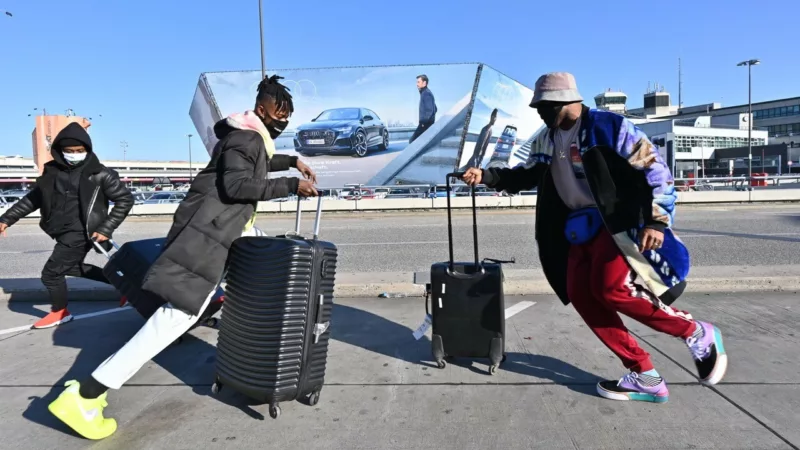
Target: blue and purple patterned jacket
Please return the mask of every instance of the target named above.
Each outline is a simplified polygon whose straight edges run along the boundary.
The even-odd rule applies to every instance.
[[[626,260],[638,276],[636,282],[665,303],[672,303],[683,291],[690,266],[688,249],[672,230],[677,197],[672,174],[658,150],[641,130],[621,115],[584,106],[579,133],[580,141],[580,164],[592,189],[593,196],[608,229]],[[538,187],[537,210],[537,242],[540,248],[540,257],[545,274],[558,295],[567,303],[564,275],[558,274],[566,263],[566,252],[569,246],[563,235],[564,222],[569,211],[560,199],[554,187],[549,167],[553,156],[552,132],[541,134],[532,147],[527,163],[522,167],[511,169],[485,169],[483,183],[496,189],[512,192]],[[660,249],[641,253],[638,249],[638,234],[645,226],[664,232],[664,243]]]

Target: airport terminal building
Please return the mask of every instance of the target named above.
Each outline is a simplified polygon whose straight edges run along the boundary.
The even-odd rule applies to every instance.
[[[715,176],[746,175],[748,171],[748,104],[722,108],[719,102],[681,108],[671,104],[670,93],[656,87],[645,94],[643,108],[626,109],[627,96],[622,92],[610,90],[595,96],[596,107],[624,114],[641,128],[664,152],[676,178]],[[800,172],[797,166],[800,159],[800,96],[752,104],[753,122],[751,136],[753,173],[786,174],[794,167],[796,172]]]

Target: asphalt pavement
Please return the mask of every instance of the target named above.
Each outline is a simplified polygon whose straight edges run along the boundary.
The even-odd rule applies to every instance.
[[[785,266],[800,265],[800,204],[779,204],[763,206],[697,206],[679,205],[676,220],[677,233],[690,249],[693,268],[722,267]],[[338,272],[356,274],[430,271],[430,264],[448,259],[446,211],[407,212],[322,213],[321,238],[335,243],[339,248]],[[478,212],[479,253],[481,258],[516,259],[516,264],[506,266],[510,270],[540,268],[534,236],[534,211],[527,210],[483,210]],[[38,227],[36,221],[25,221],[9,229],[7,239],[0,238],[0,279],[17,278],[38,278],[54,244]],[[118,242],[165,236],[171,223],[171,217],[151,218],[130,217],[114,236]],[[457,259],[472,260],[472,217],[468,211],[454,212],[455,255]],[[260,215],[256,224],[269,234],[279,234],[294,229],[294,214]],[[303,231],[309,233],[313,224],[313,212],[304,214]],[[89,261],[100,265],[104,263],[102,255],[90,254]]]
[[[507,311],[518,311],[506,321],[508,359],[493,377],[487,374],[484,360],[456,360],[439,370],[432,363],[429,335],[417,341],[411,336],[425,314],[420,299],[338,299],[334,310],[325,386],[319,403],[313,408],[299,402],[283,402],[281,417],[274,421],[266,413],[266,408],[224,388],[216,397],[209,393],[214,374],[217,329],[198,326],[184,342],[170,347],[135,375],[121,390],[110,392],[107,414],[119,420],[117,434],[97,444],[78,437],[48,414],[46,406],[60,391],[65,380],[84,377],[132,336],[143,321],[133,310],[116,310],[114,304],[76,303],[73,312],[80,315],[109,309],[115,313],[80,319],[56,329],[0,334],[0,434],[4,449],[56,448],[61,449],[194,449],[199,448],[306,449],[626,449],[630,448],[699,449],[797,449],[800,444],[800,339],[800,317],[796,294],[779,293],[757,295],[686,295],[676,305],[721,327],[730,361],[727,377],[715,388],[702,387],[696,380],[690,355],[684,343],[627,320],[629,327],[669,383],[670,401],[663,405],[605,400],[594,394],[598,379],[617,378],[624,372],[620,363],[582,324],[575,312],[550,296],[506,298]],[[0,331],[30,323],[44,314],[45,306],[14,302],[0,305]]]

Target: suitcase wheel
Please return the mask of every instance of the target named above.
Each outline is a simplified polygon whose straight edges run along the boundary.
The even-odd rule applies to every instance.
[[[437,366],[439,369],[443,369],[445,368],[447,364],[445,360],[441,359],[443,360],[440,360],[436,361]]]
[[[496,372],[498,367],[499,366],[494,364],[489,366],[489,373],[490,375],[494,375]]]
[[[271,418],[276,419],[280,416],[281,412],[281,409],[277,403],[276,403],[269,405],[269,414]]]
[[[213,317],[207,318],[205,322],[207,326],[212,328],[216,328],[218,324],[218,319]]]
[[[308,400],[308,404],[311,406],[315,406],[319,401],[321,392],[317,390],[313,392],[312,392]]]
[[[212,384],[211,389],[212,394],[216,395],[221,391],[223,386],[221,382],[217,380]]]

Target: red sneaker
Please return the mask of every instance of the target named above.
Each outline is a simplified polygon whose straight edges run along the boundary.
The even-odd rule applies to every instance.
[[[63,310],[57,311],[52,312],[35,323],[31,328],[38,329],[44,329],[54,327],[68,322],[73,320],[73,317],[65,307]]]

